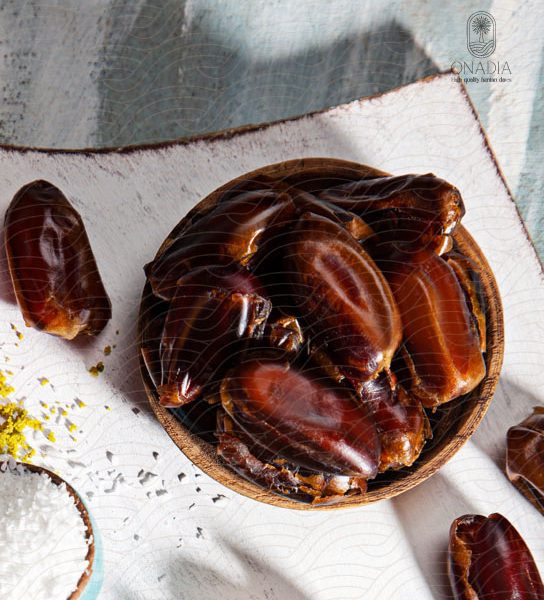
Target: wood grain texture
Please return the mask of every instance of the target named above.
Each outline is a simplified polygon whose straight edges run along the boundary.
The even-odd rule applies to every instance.
[[[376,480],[369,482],[369,489],[365,494],[349,496],[332,505],[309,504],[287,498],[249,481],[232,470],[217,456],[213,446],[187,428],[174,413],[161,405],[140,352],[140,370],[152,409],[172,440],[196,466],[225,486],[254,500],[285,508],[304,510],[330,510],[360,506],[394,497],[422,483],[451,459],[474,432],[483,418],[492,400],[498,382],[504,354],[504,330],[502,306],[498,287],[491,269],[479,247],[464,227],[460,226],[456,231],[454,239],[460,250],[478,265],[482,282],[482,291],[485,299],[487,327],[486,338],[486,376],[472,393],[440,408],[434,435],[438,442],[428,442],[421,456],[411,468],[379,475]],[[372,167],[352,162],[329,158],[303,158],[269,165],[238,177],[226,183],[199,202],[176,226],[158,250],[157,257],[178,233],[201,214],[210,211],[228,190],[245,181],[253,181],[263,174],[279,181],[311,176],[349,181],[364,177],[390,175]],[[145,317],[150,314],[151,291],[148,283],[144,288],[139,317],[140,329],[145,329]]]
[[[10,381],[32,414],[42,414],[41,401],[72,406],[79,397],[88,407],[70,409],[69,417],[78,427],[72,440],[64,422],[48,421],[58,440],[54,448],[42,437],[35,441],[45,454],[39,462],[72,482],[88,503],[104,544],[105,578],[100,600],[193,600],[221,596],[222,600],[355,600],[361,598],[391,600],[447,598],[443,561],[449,523],[466,512],[505,514],[522,534],[539,563],[543,565],[542,516],[513,488],[502,472],[506,429],[526,417],[533,405],[544,403],[543,325],[544,287],[540,265],[463,89],[446,75],[301,118],[248,130],[154,147],[104,152],[34,151],[0,147],[0,212],[4,212],[17,189],[33,179],[44,178],[59,186],[82,215],[105,285],[114,305],[112,321],[100,337],[73,345],[24,327],[10,291],[5,262],[0,262],[0,368],[15,372]],[[504,305],[505,360],[494,400],[476,433],[438,473],[401,496],[345,511],[294,511],[263,504],[236,494],[197,469],[173,443],[150,409],[139,373],[136,330],[138,307],[145,278],[141,266],[150,260],[175,223],[218,186],[246,172],[293,158],[325,156],[377,166],[394,174],[431,171],[460,188],[468,211],[463,221],[492,266]],[[105,371],[95,379],[87,370],[101,360]],[[42,386],[37,379],[46,376],[52,385]],[[114,348],[108,357],[102,352],[107,343]],[[25,334],[19,341],[10,323]]]

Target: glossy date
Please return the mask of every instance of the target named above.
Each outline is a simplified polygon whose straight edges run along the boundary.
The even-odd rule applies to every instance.
[[[411,390],[426,407],[434,407],[472,391],[485,375],[485,365],[482,354],[480,335],[461,286],[452,268],[443,258],[428,249],[410,253],[392,250],[387,259],[381,261],[380,265],[392,288],[401,316],[403,327],[405,358],[411,373]]]
[[[157,389],[162,406],[174,407],[189,403],[196,399],[205,386],[213,383],[215,373],[239,352],[243,341],[262,336],[271,307],[270,301],[260,295],[261,290],[258,280],[246,270],[233,268],[203,268],[183,278],[177,288],[164,321],[159,350],[161,369],[161,380]]]
[[[451,526],[448,559],[448,573],[455,600],[535,600],[544,598],[544,586],[531,553],[521,536],[511,523],[500,514],[492,514],[487,517],[479,515],[465,515],[455,520]]]
[[[526,497],[544,514],[544,407],[538,406],[533,409],[533,413],[519,424],[510,428],[507,435],[506,472],[511,482],[515,484]]]
[[[430,173],[423,175],[409,175],[382,177],[357,180],[323,191],[319,197],[333,204],[359,215],[372,227],[389,239],[435,250],[439,254],[451,248],[451,235],[465,212],[464,204],[458,190],[447,182]]]
[[[287,245],[285,254],[286,276],[291,285],[293,299],[308,328],[312,333],[315,345],[325,344],[335,363],[341,364],[344,374],[357,387],[361,381],[372,378],[383,369],[388,367],[401,340],[402,330],[398,309],[387,281],[370,256],[341,226],[321,216],[306,212],[300,218],[293,230],[291,242]]]
[[[251,360],[230,372],[221,383],[221,403],[223,409],[233,424],[230,437],[236,437],[250,449],[250,454],[277,466],[282,463],[305,469],[311,473],[332,476],[344,475],[365,481],[376,476],[379,467],[380,443],[374,423],[366,407],[345,389],[329,381],[317,372],[304,372],[290,367],[288,363],[265,360]]]
[[[17,301],[27,325],[67,339],[72,339],[80,334],[95,335],[101,332],[111,317],[111,305],[100,276],[81,217],[58,188],[48,182],[40,180],[30,183],[17,192],[8,209],[5,218],[5,243],[9,269]]]

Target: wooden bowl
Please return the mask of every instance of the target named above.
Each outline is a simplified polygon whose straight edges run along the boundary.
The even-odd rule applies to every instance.
[[[54,484],[58,486],[64,483],[68,493],[73,498],[77,509],[84,523],[86,532],[86,537],[89,541],[87,554],[85,558],[88,562],[88,567],[82,574],[78,581],[76,589],[72,593],[67,600],[79,600],[91,578],[93,571],[93,565],[95,557],[95,547],[94,536],[90,516],[84,504],[74,488],[59,476],[45,468],[38,466],[25,463],[18,463],[25,469],[29,471],[48,475]]]
[[[369,483],[368,491],[363,495],[348,496],[337,504],[327,505],[311,505],[281,496],[243,478],[224,464],[209,441],[191,432],[178,416],[171,410],[161,406],[140,353],[140,370],[151,406],[158,419],[174,442],[192,462],[210,476],[232,490],[255,500],[280,507],[303,510],[330,510],[364,505],[396,496],[422,483],[442,467],[472,435],[482,420],[491,402],[498,381],[504,352],[503,316],[499,291],[491,269],[479,247],[464,227],[458,225],[454,237],[456,247],[478,264],[481,272],[482,290],[486,305],[487,329],[486,376],[473,392],[439,407],[431,417],[433,437],[426,445],[418,460],[411,467],[384,473]],[[200,201],[177,225],[156,254],[161,254],[169,239],[175,236],[191,222],[197,219],[214,207],[224,192],[242,181],[265,175],[311,190],[313,181],[328,179],[330,184],[340,184],[350,180],[366,177],[390,175],[371,167],[333,158],[305,158],[273,164],[243,175],[225,184]],[[145,317],[153,310],[154,301],[149,284],[145,285],[141,302],[139,319],[140,339]]]

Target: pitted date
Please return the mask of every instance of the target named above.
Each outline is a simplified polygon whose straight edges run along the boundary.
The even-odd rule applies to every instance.
[[[367,223],[390,239],[414,244],[418,247],[431,248],[441,253],[451,248],[450,236],[465,212],[464,204],[458,190],[447,182],[430,173],[423,175],[408,175],[372,178],[350,182],[322,192],[319,197],[329,202],[363,217]]]
[[[58,188],[48,182],[41,180],[30,183],[18,191],[8,208],[5,218],[5,243],[9,269],[17,301],[27,325],[67,339],[72,339],[80,334],[95,335],[101,332],[111,317],[111,305],[100,276],[81,217]]]
[[[221,268],[210,269],[202,268],[185,277],[177,288],[166,315],[160,343],[161,382],[157,389],[162,406],[174,407],[189,403],[196,399],[206,384],[211,382],[215,373],[230,359],[240,351],[242,340],[261,337],[271,308],[270,302],[259,294],[260,286],[256,278],[247,271],[241,269]]]
[[[317,345],[324,343],[330,351],[334,361],[342,365],[345,375],[357,386],[361,380],[373,378],[383,369],[388,367],[401,340],[402,329],[398,310],[388,283],[368,253],[339,225],[323,217],[306,212],[299,220],[293,230],[291,243],[286,246],[286,275],[292,287],[292,296]]]
[[[258,249],[295,210],[291,197],[285,193],[278,193],[263,182],[258,188],[247,191],[242,190],[237,194],[230,195],[213,210],[185,229],[180,237],[172,241],[156,259],[145,267],[147,277],[156,295],[169,301],[176,291],[179,279],[196,268],[218,266],[247,265]]]
[[[479,515],[465,515],[455,520],[451,526],[448,559],[448,570],[451,587],[456,600],[535,600],[544,598],[544,587],[536,565],[529,549],[516,529],[506,518],[499,514],[492,514],[487,517]]]
[[[395,375],[389,371],[384,371],[378,378],[364,382],[361,391],[361,399],[368,408],[374,420],[381,441],[380,472],[410,466],[417,460],[427,439],[432,438],[428,419],[419,400],[397,383]]]
[[[327,381],[319,372],[305,372],[296,370],[285,363],[263,360],[252,360],[236,368],[227,375],[221,384],[221,401],[223,409],[241,433],[242,441],[249,440],[254,450],[253,454],[258,456],[259,450],[280,461],[315,472],[333,475],[345,475],[365,480],[375,477],[379,468],[380,443],[374,423],[366,407],[345,389]]]
[[[426,407],[434,407],[473,390],[485,375],[485,364],[482,356],[480,334],[473,319],[462,288],[452,268],[443,258],[428,249],[406,254],[393,249],[387,260],[382,260],[381,267],[390,284],[400,311],[403,325],[405,357],[412,377],[412,391]]]

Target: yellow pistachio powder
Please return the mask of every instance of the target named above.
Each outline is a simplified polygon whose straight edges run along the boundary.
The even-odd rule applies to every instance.
[[[29,461],[34,455],[36,451],[29,443],[25,434],[25,430],[43,431],[43,423],[28,413],[21,402],[9,401],[0,405],[0,453],[9,455],[16,459],[24,461]],[[6,374],[0,370],[0,397],[7,400],[15,390],[8,382]],[[55,442],[54,434],[50,432],[46,435],[50,442]]]

